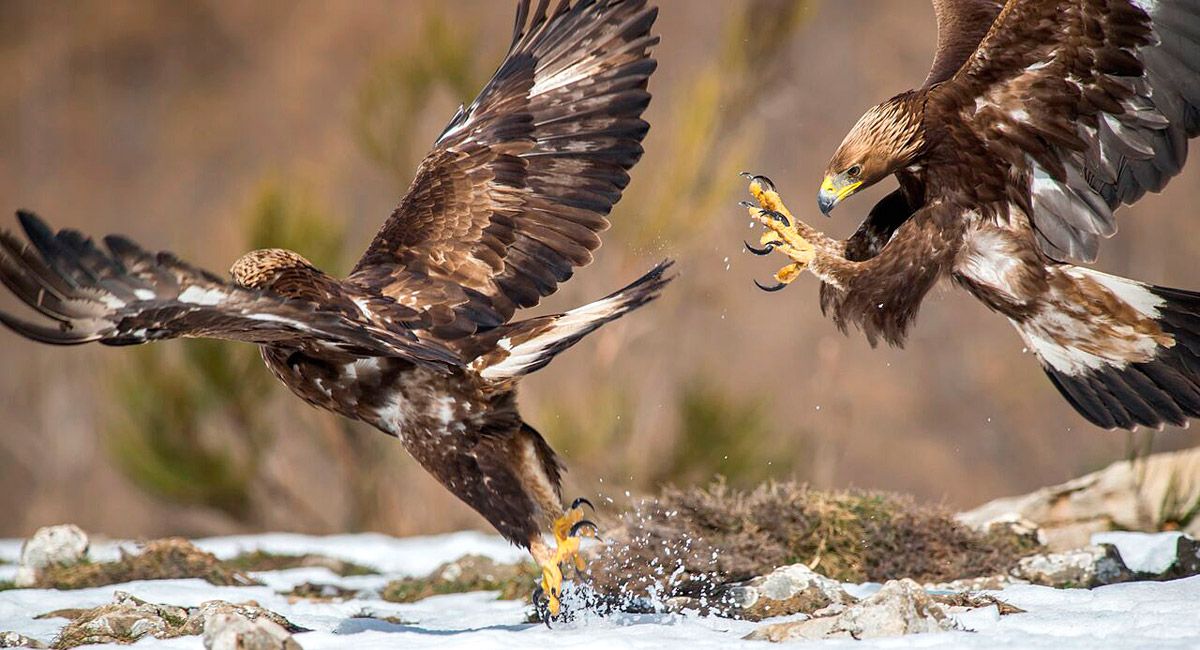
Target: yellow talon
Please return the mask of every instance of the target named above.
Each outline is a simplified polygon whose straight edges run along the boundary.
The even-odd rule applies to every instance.
[[[596,533],[592,524],[584,520],[581,507],[574,507],[553,522],[551,528],[557,545],[552,552],[539,539],[530,547],[542,570],[541,591],[547,600],[546,606],[551,616],[557,616],[561,608],[561,600],[563,576],[561,565],[568,562],[573,564],[580,573],[586,569],[586,562],[579,552],[582,535],[592,536]]]
[[[813,259],[815,255],[815,248],[811,243],[799,234],[795,226],[797,222],[782,200],[779,194],[763,176],[752,176],[749,187],[751,193],[758,205],[747,208],[751,218],[763,225],[766,229],[760,239],[760,246],[780,251],[792,260],[792,264],[786,266],[776,273],[776,280],[782,284],[787,284],[795,280]],[[786,218],[786,224],[770,214],[775,213]]]
[[[797,278],[801,274],[806,265],[799,263],[792,263],[778,270],[775,275],[776,280],[783,284],[789,284]]]

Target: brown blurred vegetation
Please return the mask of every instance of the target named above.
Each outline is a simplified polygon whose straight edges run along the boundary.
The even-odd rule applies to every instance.
[[[863,109],[922,80],[935,42],[932,12],[926,3],[894,0],[747,0],[723,3],[663,0],[647,149],[598,258],[538,311],[574,306],[620,286],[663,255],[680,259],[681,275],[664,300],[599,332],[525,383],[522,399],[527,418],[550,438],[569,466],[567,492],[619,498],[666,483],[705,483],[716,473],[743,487],[768,478],[795,478],[820,487],[891,488],[957,507],[1059,481],[1106,464],[1145,444],[1157,450],[1195,445],[1195,433],[1173,431],[1139,439],[1090,427],[1061,401],[1009,326],[957,291],[934,292],[906,350],[871,350],[859,336],[842,337],[819,313],[811,277],[783,294],[763,295],[749,282],[776,269],[744,253],[743,168],[771,175],[797,211],[809,205],[824,161]],[[337,273],[345,272],[408,184],[411,170],[460,102],[468,101],[497,64],[510,36],[511,3],[464,0],[350,3],[123,0],[72,3],[10,0],[0,4],[0,206],[32,208],[57,225],[124,234],[219,272],[252,246],[289,246]],[[190,535],[253,530],[432,532],[484,524],[426,476],[391,438],[302,404],[271,379],[252,348],[205,342],[176,342],[135,349],[51,349],[0,333],[0,535],[25,535],[41,524],[71,520],[90,530],[121,536]],[[1105,246],[1100,269],[1161,284],[1196,288],[1200,240],[1192,207],[1200,203],[1200,172],[1194,164],[1165,192],[1122,212],[1123,233]],[[824,227],[844,237],[888,186],[851,201]]]

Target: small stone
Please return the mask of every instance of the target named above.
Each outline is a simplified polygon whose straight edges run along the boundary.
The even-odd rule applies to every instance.
[[[721,590],[716,600],[727,605],[722,614],[753,620],[799,613],[809,614],[834,604],[846,604],[855,602],[854,598],[845,592],[838,582],[816,573],[803,564],[794,564],[777,569],[770,573],[740,584],[732,585]]]
[[[47,648],[45,643],[18,633],[9,631],[10,632],[0,632],[0,648]]]
[[[233,604],[223,601],[206,601],[189,613],[189,627],[193,630],[191,634],[198,634],[206,627],[208,619],[218,615],[226,614],[241,617],[253,622],[260,620],[268,620],[289,633],[296,633],[308,631],[307,629],[294,624],[281,615],[261,607],[254,603]]]
[[[68,566],[78,563],[85,558],[89,545],[89,539],[85,532],[73,524],[66,524],[40,528],[22,545],[19,566],[13,582],[18,587],[30,587],[36,584],[39,572],[44,568],[50,566]]]
[[[1134,578],[1134,574],[1127,569],[1115,547],[1108,545],[1086,547],[1066,552],[1033,555],[1021,559],[1013,573],[1017,577],[1035,584],[1063,588],[1086,588],[1128,581]]]
[[[859,602],[845,607],[839,611],[832,607],[827,610],[828,614],[800,621],[792,621],[760,627],[745,638],[751,640],[768,640],[774,642],[831,638],[847,638],[862,639],[953,630],[958,626],[941,605],[937,604],[915,581],[904,579],[887,582],[878,592]]]
[[[301,646],[285,628],[266,617],[260,617],[254,620],[230,611],[215,611],[204,620],[203,641],[206,650],[301,650]]]
[[[1025,583],[1025,581],[1007,574],[996,574],[971,578],[967,578],[939,583],[927,583],[922,586],[928,591],[961,592],[993,591],[1003,589],[1011,585]]]

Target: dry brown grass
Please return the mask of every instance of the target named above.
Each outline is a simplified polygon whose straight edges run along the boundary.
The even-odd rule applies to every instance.
[[[940,507],[921,504],[906,496],[874,491],[819,491],[797,483],[768,482],[751,491],[737,491],[718,481],[707,488],[667,489],[656,499],[647,500],[620,516],[617,526],[605,532],[610,542],[598,552],[592,567],[595,588],[602,594],[642,595],[655,592],[661,596],[685,595],[701,596],[723,583],[748,579],[784,565],[803,563],[823,574],[842,581],[881,581],[905,577],[924,582],[937,582],[1004,572],[1015,565],[1017,559],[1038,549],[1036,540],[998,529],[984,536],[956,522],[950,512]]]
[[[451,562],[445,563],[423,578],[405,578],[391,582],[383,589],[382,598],[387,601],[404,603],[417,601],[435,595],[481,591],[498,591],[498,599],[509,600],[527,598],[540,574],[536,566],[527,562],[515,564],[499,564],[483,556],[468,555]]]
[[[178,537],[147,542],[138,554],[123,554],[121,559],[111,562],[50,566],[41,570],[35,587],[50,589],[80,589],[141,580],[200,578],[214,585],[239,586],[261,584],[243,573],[227,567],[211,554],[200,550],[186,540]]]

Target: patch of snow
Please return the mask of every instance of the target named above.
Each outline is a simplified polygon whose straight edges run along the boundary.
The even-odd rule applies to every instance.
[[[341,602],[290,601],[281,592],[306,581],[375,591],[390,577],[428,573],[440,563],[473,552],[504,561],[522,559],[525,554],[495,537],[476,532],[402,540],[376,534],[321,537],[286,534],[253,535],[199,540],[198,545],[224,558],[255,549],[291,554],[322,554],[378,568],[391,575],[339,577],[322,567],[255,573],[267,586],[218,587],[199,580],[145,581],[77,591],[13,590],[0,592],[0,630],[12,630],[49,643],[67,621],[63,619],[34,619],[36,615],[62,608],[94,607],[112,601],[113,591],[122,590],[149,602],[191,607],[215,598],[235,602],[253,601],[312,631],[295,637],[306,650],[353,647],[360,650],[406,647],[451,650],[462,648],[557,647],[565,649],[687,647],[691,650],[771,647],[741,639],[759,623],[677,614],[599,616],[585,613],[572,622],[547,626],[525,623],[526,607],[521,601],[498,601],[492,592],[439,596],[408,604],[390,603],[366,596]],[[1200,576],[1171,582],[1135,582],[1084,590],[1015,585],[989,593],[1027,612],[1000,617],[994,606],[952,614],[970,632],[960,631],[866,640],[829,640],[816,643],[816,647],[861,650],[882,648],[1094,650],[1098,648],[1196,648],[1200,633],[1200,618],[1194,614],[1200,598]],[[138,649],[200,649],[199,636],[141,641]],[[16,558],[20,542],[0,541],[0,558]],[[853,595],[861,597],[878,590],[879,584],[846,585]],[[1142,540],[1119,539],[1133,557]],[[119,545],[93,545],[108,553]],[[382,617],[396,617],[400,623],[386,622]],[[365,611],[377,618],[361,617]]]
[[[323,536],[281,533],[224,537],[194,540],[196,546],[225,560],[244,553],[259,550],[277,554],[298,555],[309,553],[340,559],[370,567],[387,574],[414,576],[425,576],[439,565],[468,554],[482,555],[499,562],[515,562],[528,557],[527,553],[497,536],[473,531],[466,531],[451,534],[421,537],[399,538],[375,533]]]
[[[1144,533],[1139,532],[1104,532],[1093,534],[1091,540],[1092,545],[1111,544],[1117,548],[1126,566],[1133,571],[1154,574],[1159,574],[1168,570],[1176,560],[1178,539],[1182,536],[1181,532]]]

